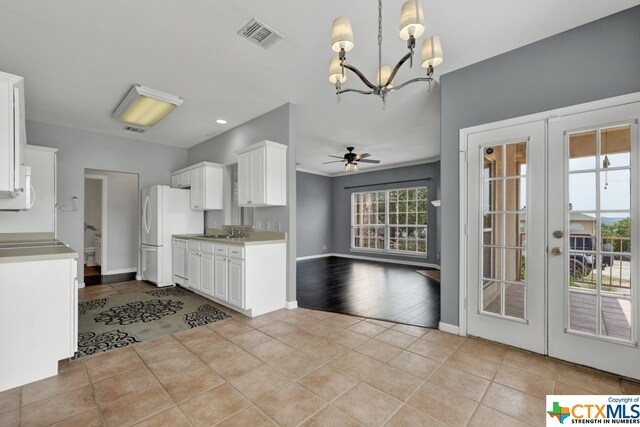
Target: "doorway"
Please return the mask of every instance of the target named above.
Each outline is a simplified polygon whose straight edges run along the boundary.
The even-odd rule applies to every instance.
[[[111,283],[134,279],[138,267],[139,219],[139,179],[137,174],[93,169],[85,169],[84,214],[84,277],[84,285],[93,285]]]
[[[461,275],[464,279],[461,289],[461,329],[467,333],[577,363],[640,379],[638,339],[638,271],[635,250],[638,246],[638,234],[631,231],[639,226],[638,175],[639,154],[638,123],[640,104],[636,95],[633,102],[627,97],[584,105],[544,114],[466,129],[461,132],[462,171],[461,211],[466,234],[461,242]]]

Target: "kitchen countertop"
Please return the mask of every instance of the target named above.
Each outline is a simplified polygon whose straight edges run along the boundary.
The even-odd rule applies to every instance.
[[[78,254],[69,246],[50,236],[36,236],[31,233],[25,233],[24,235],[14,234],[10,236],[0,236],[0,263],[36,261],[77,258]]]
[[[286,233],[274,232],[256,232],[245,238],[218,238],[208,237],[204,234],[174,235],[171,237],[188,240],[197,240],[212,243],[240,245],[244,246],[265,244],[286,243]]]

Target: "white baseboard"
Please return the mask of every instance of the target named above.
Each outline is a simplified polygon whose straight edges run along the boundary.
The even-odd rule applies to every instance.
[[[298,307],[297,302],[297,300],[293,300],[295,301],[287,301],[286,304],[286,308],[289,309],[294,309]]]
[[[339,253],[335,253],[330,256],[347,258],[365,260],[372,261],[389,263],[414,266],[425,267],[429,268],[440,269],[440,266],[436,264],[422,262],[391,259],[375,257],[355,255],[345,254]]]
[[[136,272],[137,274],[137,268],[133,267],[135,268],[122,269],[116,270],[111,270],[103,272],[102,271],[102,275],[112,275],[117,274],[132,273]],[[138,277],[137,275],[136,278]]]
[[[331,253],[323,253],[325,254],[314,255],[301,257],[297,257],[296,260],[296,261],[321,258],[333,256],[335,255]]]
[[[139,281],[143,280],[142,276],[137,274],[136,273],[135,280]]]
[[[449,333],[457,335],[459,335],[460,331],[460,330],[459,326],[455,325],[447,324],[448,323],[439,322],[439,330]]]
[[[85,283],[83,282],[79,282],[78,285],[78,289],[83,288],[85,287]]]

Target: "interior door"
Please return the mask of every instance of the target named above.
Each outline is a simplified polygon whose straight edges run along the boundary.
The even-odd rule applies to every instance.
[[[635,254],[639,244],[639,177],[638,119],[640,115],[640,102],[573,115],[551,120],[549,124],[549,154],[548,229],[549,355],[631,377],[640,378],[640,352],[638,348],[638,260]]]
[[[545,220],[545,122],[541,121],[469,134],[467,138],[467,269],[467,330],[469,334],[541,353],[545,353],[545,244],[544,240]]]

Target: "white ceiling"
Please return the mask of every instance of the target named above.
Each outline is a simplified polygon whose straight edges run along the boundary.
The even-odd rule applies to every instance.
[[[380,167],[439,156],[439,89],[436,85],[427,96],[425,86],[417,83],[389,96],[385,112],[377,98],[345,93],[339,105],[327,78],[328,64],[333,54],[330,48],[330,29],[333,18],[342,14],[352,18],[356,46],[348,56],[349,60],[374,80],[376,65],[377,6],[374,0],[233,0],[55,0],[3,0],[0,4],[0,70],[26,77],[28,119],[187,148],[290,101],[297,104],[298,161],[301,168],[330,174],[342,171],[341,164],[321,165],[327,154],[341,155],[349,144],[382,160]],[[446,62],[435,70],[440,75],[633,6],[640,0],[479,0],[475,1],[423,0],[426,18],[426,35],[441,35]],[[134,82],[183,97],[186,102],[143,136],[122,131],[123,125],[111,117],[111,113]],[[406,51],[405,43],[396,35],[401,0],[384,1],[384,33],[383,62],[394,64]],[[285,39],[266,51],[235,34],[253,16],[285,35]],[[419,64],[398,74],[397,82],[422,75]],[[344,87],[359,87],[353,74]],[[220,117],[229,121],[223,127],[214,121]]]

